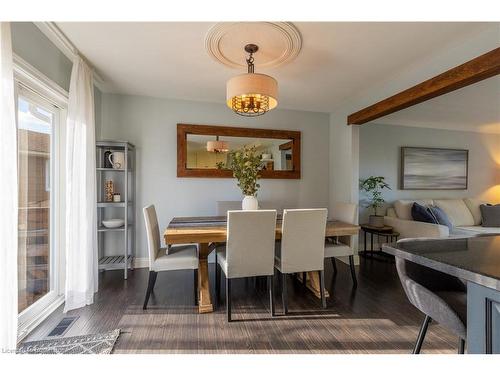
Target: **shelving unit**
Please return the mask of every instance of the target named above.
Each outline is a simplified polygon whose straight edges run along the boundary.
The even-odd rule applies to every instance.
[[[96,146],[96,152],[97,194],[98,244],[99,270],[112,270],[124,268],[124,279],[127,279],[128,270],[132,269],[135,250],[135,146],[125,141],[97,141]],[[105,167],[105,151],[124,152],[124,167],[117,169]],[[105,202],[105,183],[109,180],[113,180],[115,191],[121,194],[121,202]],[[107,228],[102,225],[102,221],[110,218],[122,218],[125,222],[123,226],[118,228]],[[116,244],[120,247],[111,247]]]

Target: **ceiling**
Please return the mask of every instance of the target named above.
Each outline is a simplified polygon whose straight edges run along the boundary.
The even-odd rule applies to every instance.
[[[271,68],[259,68],[259,52],[255,55],[256,71],[272,75],[278,80],[280,93],[279,108],[325,112],[331,112],[333,107],[364,90],[376,86],[403,71],[409,66],[425,60],[450,45],[455,45],[464,38],[485,29],[499,26],[489,23],[417,23],[298,22],[294,24],[302,36],[301,50],[296,58],[284,65]],[[122,22],[76,22],[72,23],[58,22],[58,26],[95,67],[104,80],[103,89],[107,92],[225,103],[225,83],[231,77],[244,71],[217,63],[205,50],[205,36],[214,23],[192,22],[150,22],[144,23]]]
[[[448,129],[500,134],[500,76],[496,76],[424,102],[373,121],[373,123],[431,128]]]

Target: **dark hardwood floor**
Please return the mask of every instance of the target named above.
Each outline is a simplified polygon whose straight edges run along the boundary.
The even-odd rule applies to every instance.
[[[239,320],[227,324],[224,302],[220,303],[218,310],[210,314],[198,314],[193,302],[193,272],[183,271],[160,273],[147,310],[141,309],[147,285],[148,272],[145,268],[132,271],[128,280],[123,280],[121,271],[108,271],[100,274],[100,289],[93,305],[63,314],[61,307],[27,337],[26,341],[43,339],[63,316],[80,316],[65,336],[102,332],[120,327],[122,331],[113,353],[410,353],[416,338],[423,315],[409,304],[399,283],[394,264],[362,259],[358,268],[358,288],[353,290],[348,266],[338,261],[338,275],[332,280],[332,270],[330,262],[326,262],[326,285],[332,296],[328,299],[328,308],[323,311],[318,300],[297,281],[291,279],[288,284],[289,302],[289,315],[271,319],[268,304],[269,298],[264,288],[256,289],[251,281],[237,280],[233,283],[233,319]],[[431,324],[421,353],[457,353],[458,338],[436,324]],[[281,313],[280,288],[276,278],[276,300],[277,314]],[[214,265],[210,264],[211,280],[213,286],[214,274]],[[221,296],[224,301],[224,289]]]

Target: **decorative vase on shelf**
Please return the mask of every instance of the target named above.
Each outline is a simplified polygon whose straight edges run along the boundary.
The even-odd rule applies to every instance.
[[[246,195],[243,200],[242,203],[242,210],[258,210],[258,201],[256,197],[255,196],[247,195]]]

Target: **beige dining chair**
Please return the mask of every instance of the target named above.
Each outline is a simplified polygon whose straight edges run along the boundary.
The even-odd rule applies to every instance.
[[[288,312],[287,275],[294,273],[319,271],[322,307],[326,308],[324,273],[324,252],[325,236],[327,217],[327,209],[285,209],[283,213],[282,226],[282,235],[280,243],[278,243],[276,251],[275,267],[282,275],[282,297],[283,311],[286,316]]]
[[[226,309],[228,322],[232,322],[231,311],[231,283],[232,279],[263,276],[267,276],[270,301],[271,316],[274,316],[274,295],[273,291],[274,259],[276,222],[276,210],[250,210],[246,211],[227,211],[227,239],[226,244],[218,246],[216,252],[216,298],[220,297],[220,280],[219,267],[226,277]]]
[[[347,243],[343,242],[337,237],[333,238],[328,238],[325,243],[325,258],[330,258],[332,264],[334,275],[335,277],[337,275],[336,258],[341,257],[348,257],[349,261],[350,269],[354,287],[357,287],[357,281],[354,263],[354,244],[352,240]],[[334,203],[332,209],[332,219],[351,224],[356,224],[358,215],[358,205],[351,203]]]
[[[147,309],[148,302],[156,281],[158,272],[178,270],[194,270],[194,292],[195,304],[197,304],[198,298],[197,294],[198,280],[198,258],[196,245],[173,245],[166,248],[161,247],[160,235],[156,211],[154,205],[150,205],[143,208],[147,237],[149,257],[149,278],[148,285],[144,302],[143,309]]]

